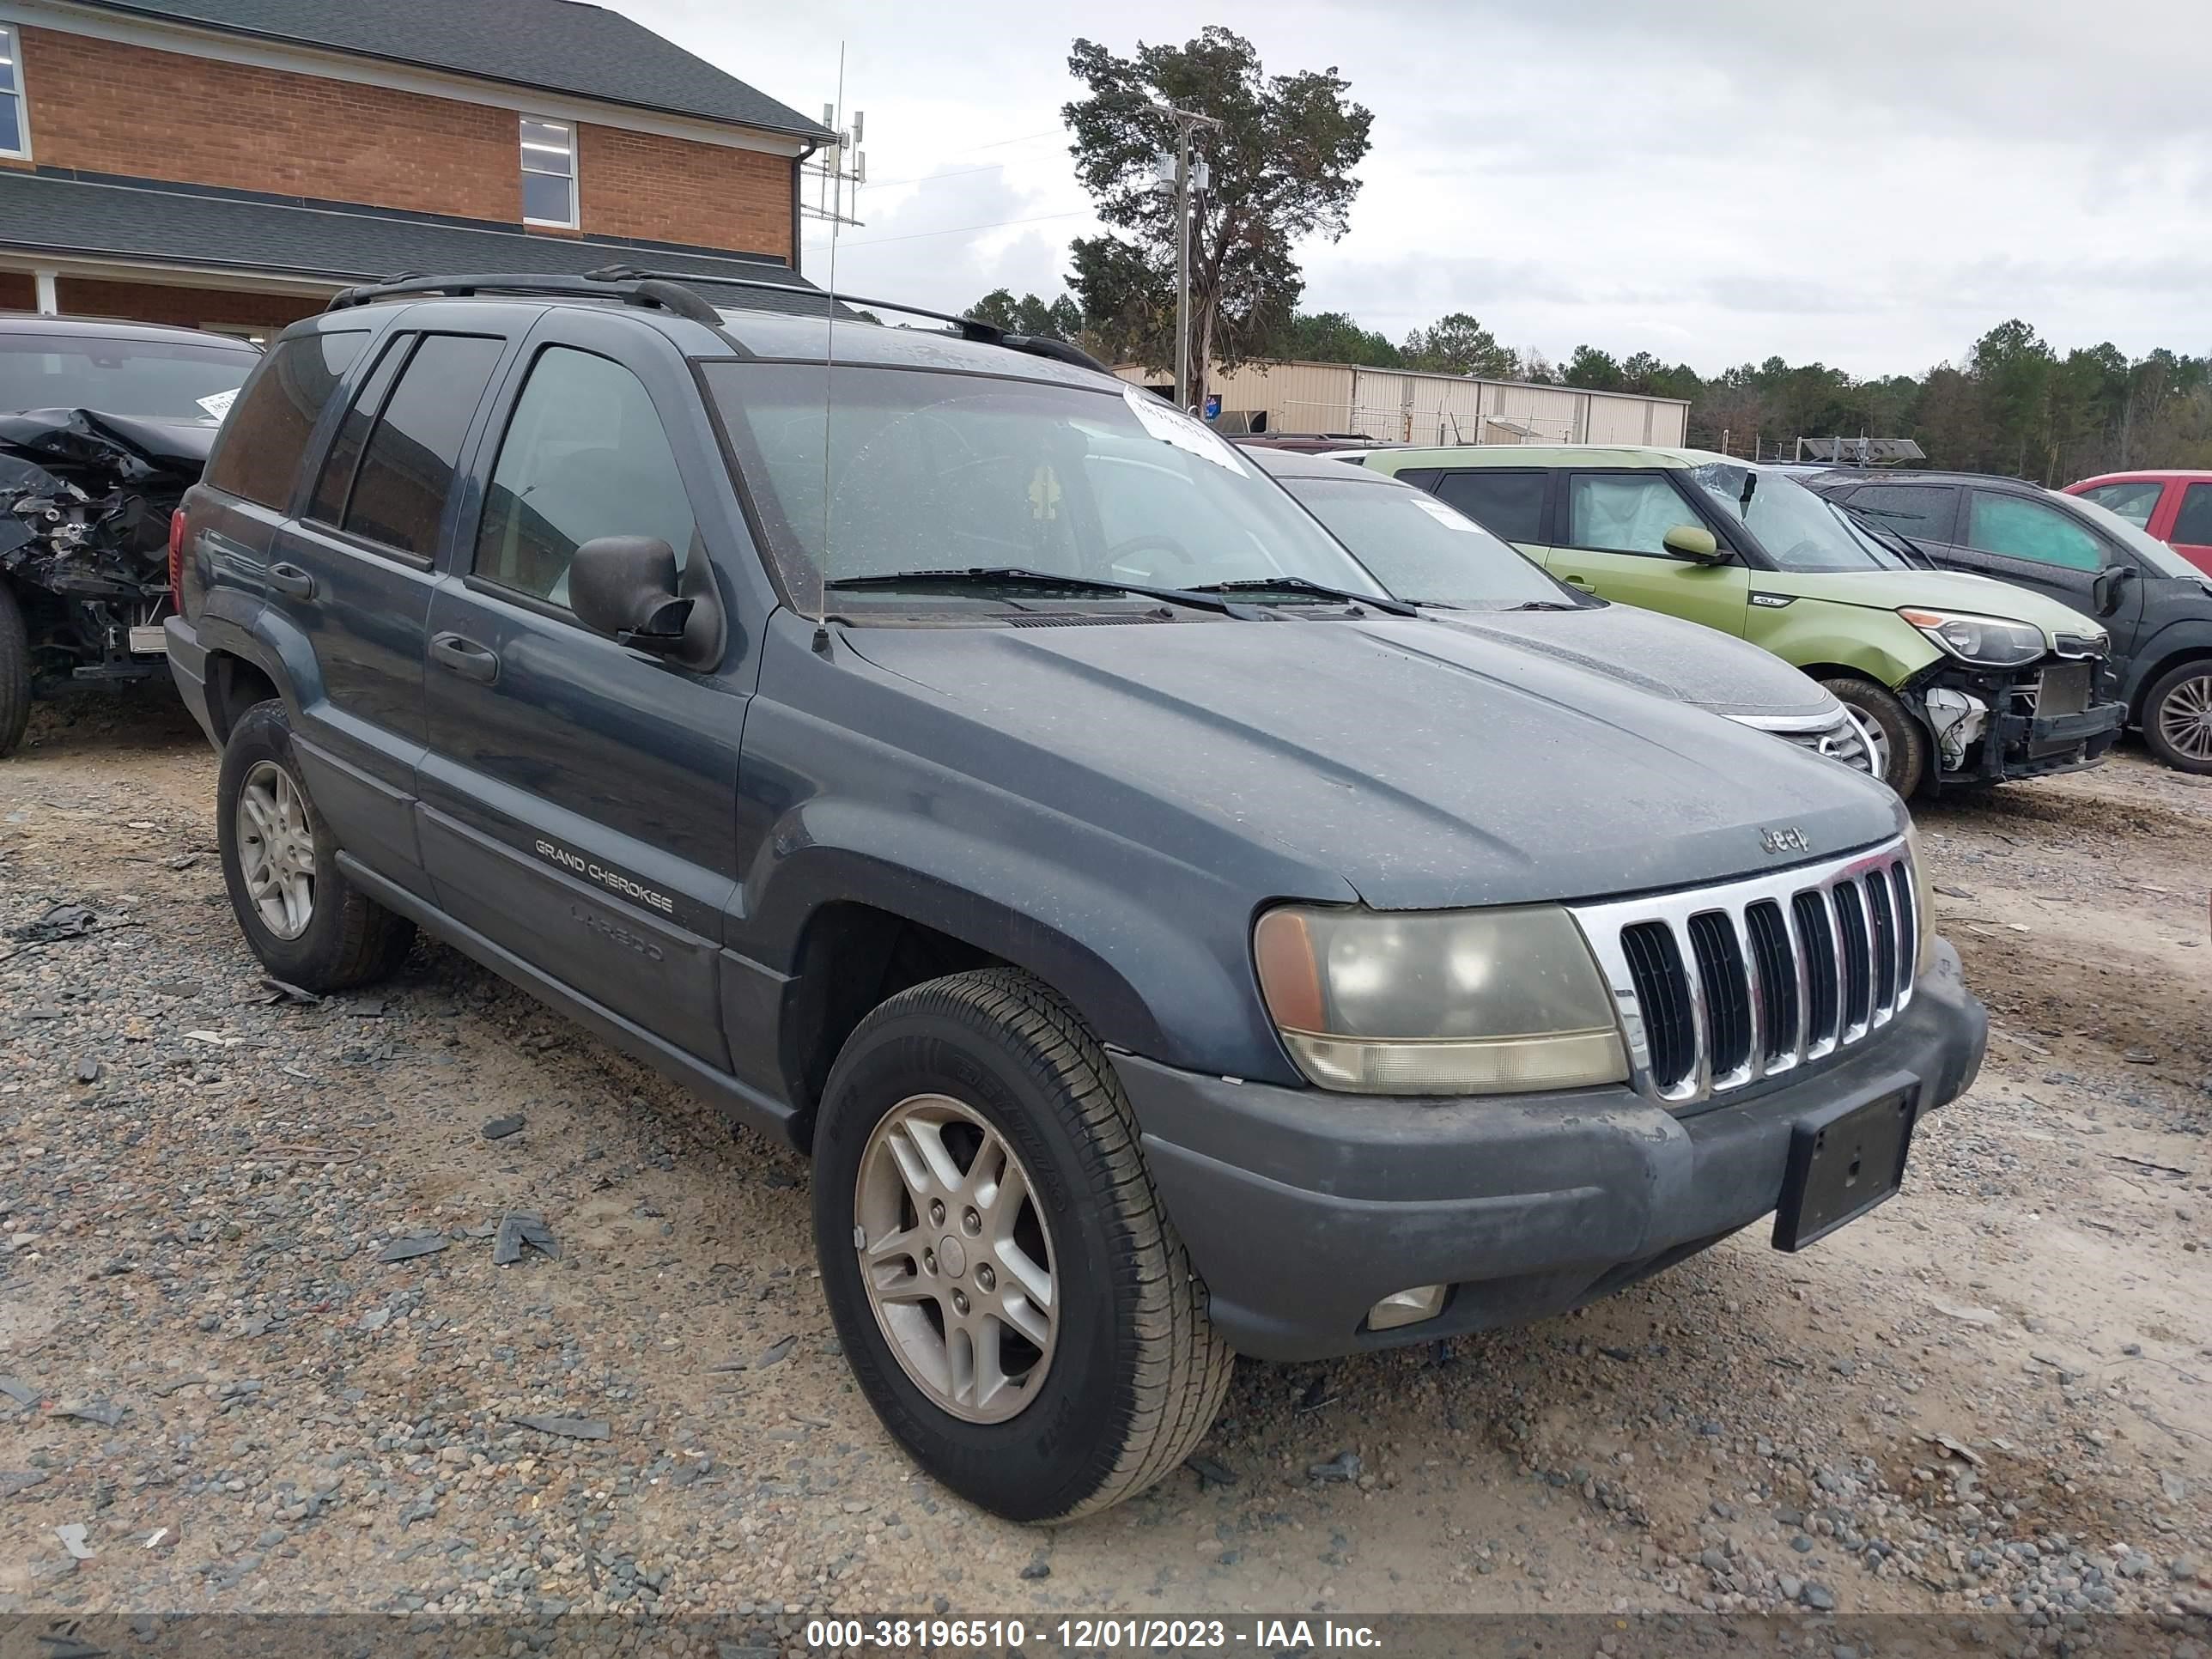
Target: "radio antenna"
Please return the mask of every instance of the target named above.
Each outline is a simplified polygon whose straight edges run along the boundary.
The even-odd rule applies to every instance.
[[[834,296],[828,301],[828,319],[825,331],[824,416],[823,436],[822,556],[817,568],[817,603],[812,615],[819,626],[826,620],[826,586],[830,565],[831,510],[831,453],[836,323],[838,307]],[[843,143],[843,99],[846,43],[841,40],[839,47],[835,128],[840,149]],[[833,295],[837,287],[836,272],[839,234],[842,222],[842,213],[833,213],[830,218],[829,289]]]

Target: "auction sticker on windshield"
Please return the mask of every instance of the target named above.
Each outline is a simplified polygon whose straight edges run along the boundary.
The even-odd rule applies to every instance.
[[[220,421],[226,416],[237,395],[237,389],[234,388],[200,398],[195,400],[207,413],[211,419]]]
[[[1201,423],[1171,407],[1152,394],[1134,387],[1124,386],[1124,399],[1150,435],[1214,463],[1241,477],[1251,476],[1232,447]]]
[[[1415,505],[1447,528],[1463,532],[1479,532],[1480,527],[1474,522],[1441,502],[1425,494],[1416,494],[1413,498]]]

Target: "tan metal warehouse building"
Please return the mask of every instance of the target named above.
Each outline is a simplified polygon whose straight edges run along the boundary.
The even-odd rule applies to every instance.
[[[1214,373],[1207,391],[1219,395],[1223,430],[1249,430],[1262,414],[1269,431],[1356,433],[1378,441],[1427,444],[1552,442],[1680,445],[1685,442],[1689,404],[1681,400],[1412,371],[1386,370],[1318,362],[1253,363]],[[1172,382],[1159,372],[1126,365],[1115,372],[1133,383],[1164,392]]]

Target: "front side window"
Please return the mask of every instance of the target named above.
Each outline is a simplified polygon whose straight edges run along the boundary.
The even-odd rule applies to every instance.
[[[638,377],[613,361],[557,345],[545,349],[535,362],[502,441],[486,501],[475,553],[475,575],[554,605],[567,605],[568,567],[579,544],[605,536],[659,538],[674,550],[680,567],[689,557],[696,527],[678,465],[659,417]]]
[[[2174,544],[2192,546],[2212,544],[2212,483],[2195,483],[2187,486],[2174,526],[2171,539]]]
[[[524,117],[520,122],[520,149],[524,220],[528,222],[565,228],[577,227],[575,128],[572,124]]]
[[[1341,479],[1297,476],[1283,480],[1284,486],[1400,599],[1418,603],[1480,610],[1510,609],[1529,605],[1580,604],[1569,591],[1489,531],[1445,503],[1409,486],[1354,477]]]
[[[2030,499],[1978,490],[1972,494],[1968,516],[1968,544],[1976,550],[2063,568],[2089,572],[2100,570],[2106,561],[2096,536],[2057,507]]]
[[[1540,472],[1468,470],[1443,474],[1437,481],[1435,492],[1447,503],[1506,541],[1534,544],[1542,543],[1547,477]]]
[[[2080,498],[2092,501],[2142,529],[2146,527],[2156,508],[2165,486],[2159,481],[2131,481],[2105,484],[2079,492]]]
[[[1697,512],[1676,491],[1664,472],[1655,471],[1629,474],[1578,474],[1569,479],[1567,544],[1574,548],[1665,556],[1663,539],[1668,532],[1680,526],[1700,526]]]
[[[1902,568],[1904,560],[1854,527],[1839,507],[1782,472],[1741,463],[1713,462],[1692,469],[1689,475],[1725,517],[1741,522],[1780,568],[1802,572],[1831,572]]]
[[[367,331],[315,331],[281,341],[260,364],[230,409],[204,477],[210,486],[271,509],[286,509],[310,437],[328,402],[367,344]]]
[[[27,114],[24,95],[19,35],[12,27],[0,23],[0,155],[28,158],[30,149]]]
[[[342,520],[344,530],[395,550],[425,559],[432,557],[466,430],[504,348],[497,338],[430,334],[422,336],[381,410],[363,451]]]
[[[1015,568],[1053,575],[1187,587],[1293,578],[1380,598],[1376,580],[1273,482],[1208,428],[1145,393],[928,370],[725,362],[704,366],[709,389],[725,416],[769,544],[789,593],[810,605],[825,581],[932,570]]]

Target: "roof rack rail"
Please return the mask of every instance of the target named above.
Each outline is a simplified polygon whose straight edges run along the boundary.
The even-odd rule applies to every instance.
[[[442,294],[460,297],[482,293],[577,295],[617,298],[629,304],[659,308],[718,328],[722,319],[711,305],[681,282],[661,276],[625,273],[617,277],[598,272],[584,276],[521,273],[476,273],[441,276],[404,274],[381,282],[348,288],[333,295],[325,308],[334,311],[411,295]]]
[[[1110,374],[1110,368],[1070,342],[1046,337],[1014,334],[982,320],[900,302],[883,301],[819,289],[794,290],[792,284],[753,278],[722,277],[616,264],[589,273],[592,279],[615,282],[658,281],[676,283],[696,282],[715,287],[759,289],[780,292],[812,292],[831,303],[925,318],[951,325],[966,341],[996,345]]]

